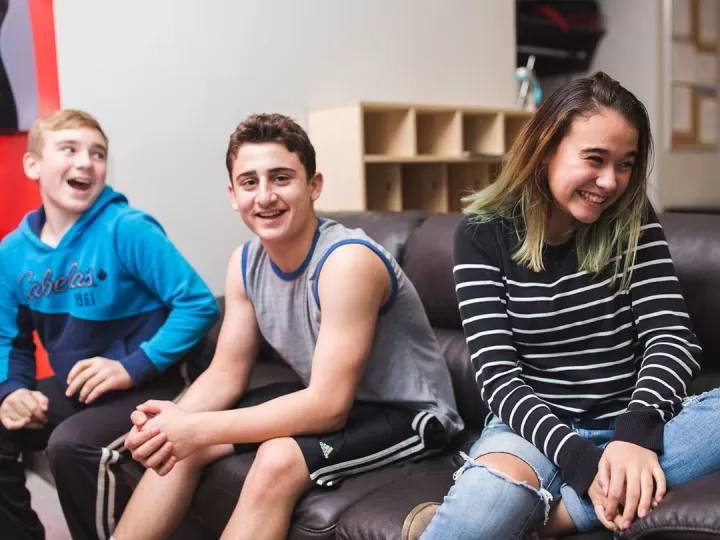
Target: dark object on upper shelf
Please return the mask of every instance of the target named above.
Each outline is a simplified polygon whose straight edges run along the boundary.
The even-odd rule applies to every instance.
[[[0,133],[11,132],[17,130],[18,126],[17,111],[16,105],[2,58],[2,51],[0,48]],[[7,13],[9,6],[8,0],[0,0],[0,29]]]
[[[594,55],[598,44],[605,32],[602,26],[602,20],[598,2],[589,0],[571,1],[516,0],[516,28],[517,66],[526,65],[529,55],[536,55],[535,70],[538,77],[576,73],[589,70]]]

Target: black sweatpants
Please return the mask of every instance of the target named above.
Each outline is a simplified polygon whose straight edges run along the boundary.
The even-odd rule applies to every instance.
[[[31,505],[30,495],[25,486],[24,466],[19,459],[23,452],[46,450],[64,515],[74,540],[105,539],[109,538],[131,494],[129,486],[118,480],[113,470],[121,460],[132,459],[127,452],[122,452],[125,436],[132,426],[130,415],[138,405],[150,399],[175,400],[186,386],[179,365],[150,381],[127,391],[108,392],[88,406],[64,395],[64,386],[54,376],[38,381],[38,390],[49,398],[48,422],[43,430],[24,429],[9,431],[0,424],[0,537],[16,540],[44,539],[44,529]]]

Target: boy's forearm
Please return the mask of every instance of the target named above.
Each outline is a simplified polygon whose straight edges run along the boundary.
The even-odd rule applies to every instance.
[[[306,389],[271,400],[256,406],[227,411],[203,412],[195,415],[195,430],[203,445],[257,443],[276,438],[303,434],[326,433],[338,430],[345,424],[346,413],[318,398],[310,390]]]
[[[189,412],[221,411],[230,408],[238,402],[247,389],[248,380],[240,380],[236,377],[229,377],[226,373],[214,370],[210,367],[200,375],[188,389],[178,403],[181,408]]]

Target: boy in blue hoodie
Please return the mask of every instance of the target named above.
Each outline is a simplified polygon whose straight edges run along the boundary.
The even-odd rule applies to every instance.
[[[207,286],[168,239],[155,219],[129,206],[126,198],[105,185],[108,141],[96,119],[82,111],[61,110],[37,121],[31,129],[24,164],[25,174],[39,185],[43,206],[26,216],[20,226],[0,243],[0,526],[1,536],[18,540],[44,538],[43,527],[31,507],[20,456],[25,451],[46,449],[64,513],[74,539],[108,538],[130,490],[119,490],[110,466],[117,462],[124,435],[131,428],[130,413],[149,398],[174,400],[185,387],[188,362],[197,357],[202,338],[217,319],[217,304]],[[37,332],[56,376],[36,381],[33,332]]]

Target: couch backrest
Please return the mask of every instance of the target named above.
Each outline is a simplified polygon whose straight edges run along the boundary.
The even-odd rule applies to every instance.
[[[402,262],[407,241],[415,229],[428,217],[428,213],[421,211],[394,212],[386,211],[369,211],[367,212],[343,212],[321,213],[319,217],[325,217],[339,222],[349,228],[362,228],[367,235],[387,249],[398,262]]]
[[[347,226],[363,228],[368,235],[391,252],[397,250],[402,254],[397,259],[418,291],[449,366],[459,410],[468,427],[480,428],[485,420],[486,409],[480,398],[474,379],[474,371],[470,362],[456,302],[452,274],[452,236],[455,227],[460,218],[460,214],[447,214],[431,215],[412,212],[367,212],[363,213],[329,213],[324,215]]]
[[[691,320],[698,339],[703,348],[702,366],[704,370],[720,372],[720,215],[692,213],[662,213],[659,217],[664,229]]]
[[[703,369],[720,371],[720,274],[720,215],[672,213],[662,213],[659,217],[663,226],[694,329],[703,348]],[[452,233],[460,217],[457,213],[431,216],[419,225],[408,240],[402,265],[408,276],[412,279],[422,298],[433,326],[461,329],[461,325],[452,280]]]
[[[462,331],[452,275],[452,241],[454,229],[462,216],[457,213],[428,215],[416,212],[386,213],[368,212],[364,213],[334,213],[327,216],[349,226],[363,228],[367,234],[390,250],[396,257],[418,291],[442,347],[451,372],[460,411],[470,428],[482,425],[486,411],[480,400]],[[703,349],[703,371],[720,373],[720,328],[715,327],[720,316],[720,215],[666,213],[660,215],[693,325]]]

